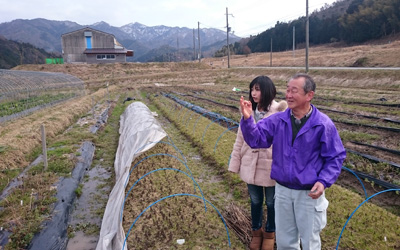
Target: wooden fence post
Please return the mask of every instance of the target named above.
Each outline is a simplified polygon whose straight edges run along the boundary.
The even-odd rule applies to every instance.
[[[108,81],[106,87],[107,85],[107,93],[108,99],[108,103],[110,103],[110,96],[109,89],[108,88],[109,84]]]
[[[43,123],[41,126],[41,131],[42,145],[42,149],[44,165],[44,170],[47,170],[48,165],[47,156],[46,139],[45,127]]]
[[[94,105],[94,98],[92,95],[91,99],[92,109],[92,116],[94,120],[95,117],[95,113],[93,112],[95,112],[94,108],[95,110]]]

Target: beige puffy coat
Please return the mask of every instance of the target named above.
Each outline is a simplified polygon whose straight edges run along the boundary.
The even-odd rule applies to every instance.
[[[244,140],[240,127],[239,127],[236,139],[231,156],[228,170],[235,173],[239,173],[242,180],[248,184],[252,184],[266,187],[275,185],[275,181],[270,178],[272,159],[272,147],[268,148],[264,148],[254,149],[250,148]],[[271,104],[270,110],[265,114],[264,118],[269,116],[274,113],[284,111],[287,107],[287,101],[280,101],[279,103],[274,100]],[[253,115],[254,118],[254,112]]]

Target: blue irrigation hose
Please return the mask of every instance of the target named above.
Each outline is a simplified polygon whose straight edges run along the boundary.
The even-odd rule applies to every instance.
[[[368,197],[367,192],[362,181],[354,171],[350,170],[350,169],[343,166],[342,165],[342,169],[346,169],[345,170],[351,173],[358,179],[361,184],[365,194],[365,198],[367,199]]]
[[[172,143],[163,141],[154,142],[150,141],[149,143],[145,144],[136,150],[134,154],[135,155],[146,146],[155,143],[153,144],[163,143],[169,145],[170,145],[175,148],[177,152],[179,152],[185,162],[187,163],[187,161],[185,157],[184,157],[182,153],[173,143],[174,142],[170,142]],[[168,138],[169,138],[168,134],[167,137]]]
[[[124,206],[125,202],[128,197],[129,194],[135,185],[142,179],[151,173],[163,170],[172,170],[177,171],[183,173],[192,179],[192,180],[197,186],[203,198],[205,207],[205,211],[207,211],[206,203],[203,192],[198,184],[194,179],[192,176],[190,176],[185,172],[178,169],[172,168],[161,168],[149,172],[144,175],[141,177],[131,186],[124,199],[124,201],[122,205],[120,216],[120,220],[122,221],[122,218]]]
[[[189,117],[186,122],[186,125],[185,126],[187,127],[191,118],[194,113],[195,115],[195,112],[191,112],[191,113]]]
[[[336,250],[338,250],[339,245],[342,234],[347,224],[352,217],[353,215],[358,209],[359,208],[370,199],[374,197],[375,196],[379,195],[379,194],[391,191],[400,191],[400,189],[388,189],[377,193],[369,197],[360,204],[351,214],[345,223],[343,227],[339,236],[336,248]]]
[[[181,122],[182,122],[185,116],[188,112],[190,109],[186,106],[185,105],[186,109],[186,111],[187,112],[183,113],[181,120]]]
[[[203,114],[199,116],[194,125],[193,129],[193,133],[194,135],[195,128],[197,124],[201,117],[205,117],[208,113],[203,113]]]
[[[176,111],[180,106],[176,105],[172,106],[174,107],[174,110],[172,111]],[[173,112],[172,115],[174,114]]]
[[[169,156],[178,160],[187,168],[191,176],[193,176],[192,172],[191,171],[187,165],[187,164],[177,157],[169,154],[159,153],[157,154],[153,154],[146,157],[142,159],[134,165],[132,169],[130,170],[129,175],[128,175],[125,183],[124,186],[126,186],[132,171],[135,169],[138,164],[147,159],[151,157],[162,155],[167,156]]]
[[[172,146],[180,153],[185,163],[187,163],[187,161],[181,150],[175,145],[172,139],[168,134],[167,136],[168,140],[170,141]]]
[[[205,134],[209,126],[219,120],[223,118],[221,117],[220,117],[216,119],[211,121],[206,127],[203,133],[202,138],[202,142],[204,142],[204,140]]]
[[[178,196],[191,196],[203,199],[202,197],[196,195],[190,194],[182,193],[180,194],[176,194],[167,196],[160,199],[150,205],[146,208],[137,216],[132,224],[129,229],[126,235],[122,248],[122,250],[124,250],[125,244],[129,235],[131,230],[135,224],[137,220],[141,217],[142,214],[146,211],[152,206],[156,204],[161,201],[171,197]],[[229,232],[226,223],[218,209],[211,203],[208,200],[204,200],[208,203],[214,208],[220,217],[224,224],[227,234],[228,239],[229,247],[231,247],[230,237],[229,236]]]
[[[221,134],[217,140],[215,145],[214,148],[214,153],[215,153],[218,142],[222,136],[222,135],[231,130],[238,127],[239,126],[232,126],[234,127],[229,128],[222,133]]]
[[[209,114],[210,117],[215,118],[221,117],[224,120],[228,123],[239,125],[239,123],[221,115],[217,113],[209,111],[205,109],[198,106],[192,104],[188,102],[181,100],[173,95],[171,94],[164,94],[166,93],[162,94],[166,97],[170,98],[179,104],[183,106],[191,107],[192,111],[193,111],[200,114]]]
[[[178,119],[180,111],[182,110],[182,106],[177,106],[177,111],[174,118],[177,119]]]

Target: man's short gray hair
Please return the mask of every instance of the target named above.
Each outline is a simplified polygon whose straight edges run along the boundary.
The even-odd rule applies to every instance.
[[[303,78],[305,79],[305,82],[303,88],[305,93],[307,93],[311,91],[314,91],[315,93],[316,85],[312,77],[307,74],[303,73],[298,73],[294,75],[290,80],[294,79]]]

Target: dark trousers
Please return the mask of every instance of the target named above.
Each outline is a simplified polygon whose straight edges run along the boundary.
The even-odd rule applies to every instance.
[[[267,218],[265,228],[265,232],[275,232],[275,215],[274,204],[275,188],[274,186],[270,187],[265,187],[249,184],[247,184],[249,193],[251,200],[251,210],[252,226],[252,230],[257,230],[262,227],[263,219],[263,212],[264,194],[265,196],[265,203],[267,207]]]

